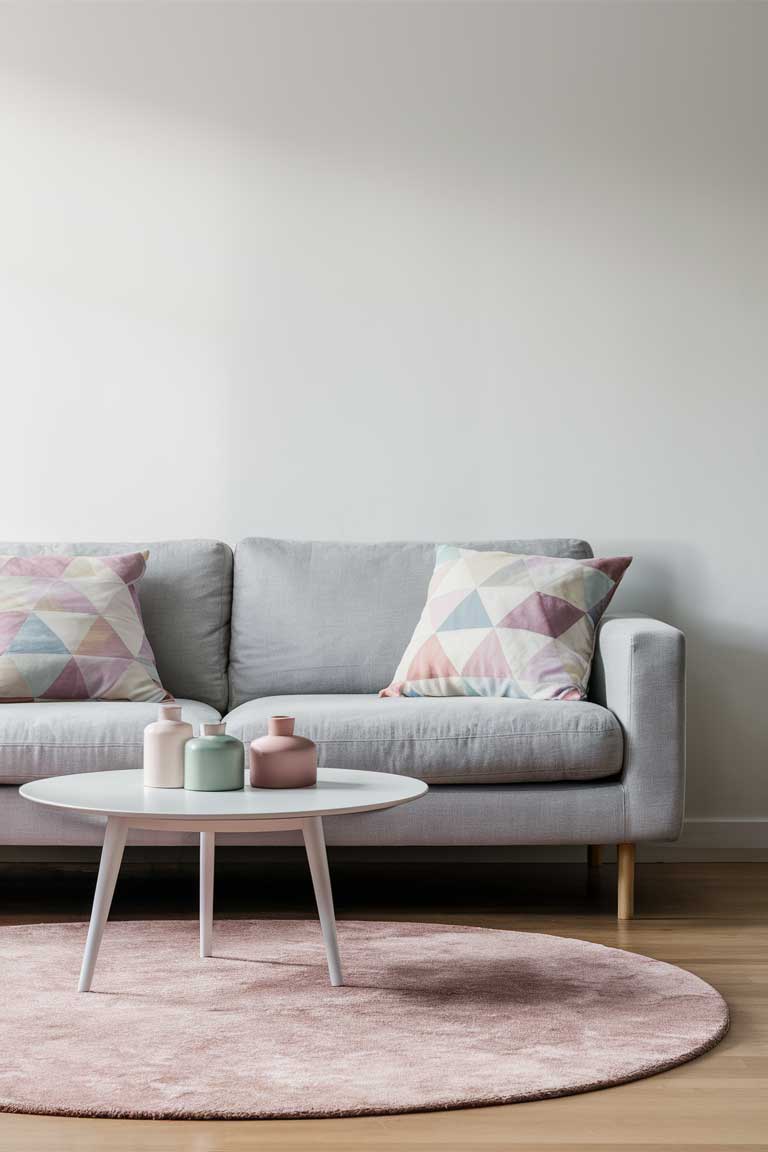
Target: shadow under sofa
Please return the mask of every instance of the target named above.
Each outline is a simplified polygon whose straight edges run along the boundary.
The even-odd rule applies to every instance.
[[[362,544],[248,538],[233,551],[223,542],[196,540],[129,543],[2,543],[3,553],[109,554],[148,548],[149,562],[139,590],[144,622],[164,686],[183,704],[184,716],[195,725],[225,716],[229,732],[247,742],[266,731],[267,716],[281,712],[297,716],[297,730],[318,742],[320,765],[394,772],[420,777],[431,786],[425,798],[391,811],[339,817],[328,823],[328,844],[358,846],[619,845],[619,917],[632,916],[635,843],[676,839],[682,826],[685,764],[685,644],[680,630],[641,615],[607,615],[599,627],[588,702],[533,701],[483,698],[378,698],[378,689],[388,684],[421,612],[434,562],[433,542]],[[102,842],[102,820],[60,813],[22,800],[17,788],[27,781],[60,774],[141,766],[143,727],[156,717],[157,705],[122,702],[42,703],[0,705],[0,845],[88,845]],[[577,558],[591,557],[591,546],[578,539],[468,541],[469,547]],[[238,842],[294,843],[293,834],[238,838]],[[192,843],[192,835],[166,833],[152,843]],[[128,842],[150,842],[136,830]]]

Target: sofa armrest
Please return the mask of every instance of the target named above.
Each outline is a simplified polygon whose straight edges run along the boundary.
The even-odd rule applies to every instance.
[[[605,616],[598,630],[589,697],[611,710],[621,723],[624,735],[623,774],[625,840],[674,839],[679,835],[683,819],[685,775],[685,638],[682,632],[662,622],[639,615]]]

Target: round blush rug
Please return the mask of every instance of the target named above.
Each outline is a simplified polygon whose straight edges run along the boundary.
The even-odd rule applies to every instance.
[[[688,1060],[714,1046],[728,1028],[727,1004],[711,986],[680,968],[617,949],[555,936],[428,924],[340,922],[338,927],[346,986],[330,988],[319,925],[314,921],[216,921],[212,959],[200,960],[196,922],[110,922],[106,927],[91,994],[75,991],[87,928],[81,924],[44,924],[0,929],[0,1036],[0,1111],[145,1118],[288,1118],[392,1113],[507,1103],[587,1091],[651,1075]]]

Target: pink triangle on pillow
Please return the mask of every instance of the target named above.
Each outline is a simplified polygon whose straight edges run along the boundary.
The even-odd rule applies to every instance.
[[[133,655],[128,649],[123,641],[105,618],[99,616],[84,637],[76,651],[76,655],[80,656],[115,657],[129,660],[133,659]]]
[[[44,594],[34,607],[44,611],[52,611],[73,612],[96,615],[97,610],[91,601],[84,596],[73,581],[60,580],[54,583],[46,588]]]
[[[459,674],[441,646],[437,636],[433,634],[420,649],[411,664],[407,676],[407,680],[417,680],[439,678],[455,677]]]
[[[462,670],[462,676],[473,676],[509,679],[511,674],[508,662],[495,631],[491,631],[474,652]]]
[[[467,596],[467,589],[463,588],[429,598],[428,605],[431,623],[434,628],[438,629],[458,606]]]
[[[132,553],[128,554],[101,556],[97,558],[103,565],[109,568],[127,584],[132,584],[142,576],[146,569],[146,560],[148,553]]]
[[[90,696],[87,685],[75,660],[71,658],[58,677],[43,694],[41,699],[56,700],[88,700]]]

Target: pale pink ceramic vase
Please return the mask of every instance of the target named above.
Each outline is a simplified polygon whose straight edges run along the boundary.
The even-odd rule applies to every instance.
[[[315,785],[317,780],[317,745],[307,738],[294,735],[295,718],[286,716],[273,716],[268,719],[268,734],[253,741],[250,746],[250,783],[253,788],[300,788]]]

